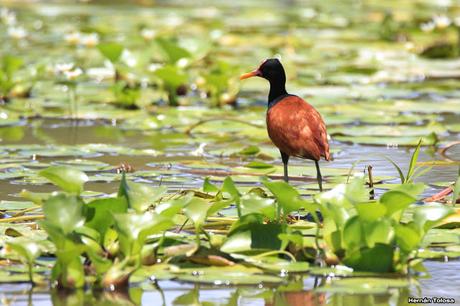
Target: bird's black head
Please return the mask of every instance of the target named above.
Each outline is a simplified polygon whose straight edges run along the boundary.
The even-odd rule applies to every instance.
[[[286,77],[284,69],[281,63],[278,59],[274,58],[270,58],[262,62],[258,69],[248,73],[242,75],[239,79],[244,79],[252,77],[257,76],[267,79],[270,83],[284,85],[286,81]]]
[[[251,72],[241,75],[240,78],[241,80],[252,77],[256,76],[261,77],[269,81],[270,83],[269,102],[273,101],[282,96],[286,95],[287,93],[285,89],[286,77],[284,69],[280,61],[276,58],[272,58],[264,61],[262,63],[257,69]]]
[[[266,79],[271,82],[271,81],[275,81],[284,83],[286,80],[285,72],[283,67],[281,63],[278,59],[274,58],[273,58],[265,60],[258,69],[260,72],[260,76]]]

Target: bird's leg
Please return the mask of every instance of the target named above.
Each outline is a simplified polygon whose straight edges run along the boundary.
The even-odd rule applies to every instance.
[[[319,165],[319,161],[315,161],[315,164],[317,172],[317,179],[319,187],[320,192],[322,192],[322,177]]]
[[[287,182],[289,181],[288,172],[288,167],[289,155],[286,154],[280,151],[284,167],[284,181]]]

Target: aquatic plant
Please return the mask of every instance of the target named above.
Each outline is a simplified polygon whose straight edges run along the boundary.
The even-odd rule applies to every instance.
[[[219,107],[225,105],[234,105],[236,102],[236,96],[239,91],[239,80],[235,77],[237,74],[237,68],[226,62],[220,61],[205,69],[202,75],[202,79],[197,80],[198,85],[205,93],[208,97],[210,107]]]
[[[0,61],[0,101],[8,101],[10,94],[14,87],[18,84],[18,80],[15,77],[17,72],[23,65],[23,60],[17,56],[9,55],[3,55]]]
[[[369,200],[363,177],[355,177],[347,184],[340,184],[328,191],[316,195],[311,199],[302,198],[296,189],[283,181],[271,181],[266,178],[260,178],[269,195],[264,189],[254,188],[246,192],[241,192],[230,177],[226,178],[220,187],[206,179],[203,185],[203,192],[191,191],[170,196],[165,187],[154,187],[129,181],[123,172],[118,195],[99,199],[86,199],[81,196],[88,178],[84,172],[67,166],[55,166],[41,170],[39,174],[63,190],[39,199],[45,218],[38,223],[46,232],[53,245],[55,259],[50,280],[58,287],[81,288],[88,282],[106,288],[126,288],[131,276],[140,270],[158,267],[164,274],[167,267],[159,263],[182,261],[211,265],[233,266],[238,262],[244,265],[256,265],[269,270],[278,265],[287,269],[307,271],[314,259],[348,266],[357,271],[408,273],[428,232],[445,218],[454,212],[452,208],[435,203],[422,206],[411,206],[425,187],[422,183],[406,183],[396,186],[376,200]],[[33,240],[20,246],[18,240],[14,240],[8,245],[28,264],[31,281],[34,262],[40,253],[40,248]],[[290,216],[295,212],[312,216],[314,221],[302,226]],[[226,236],[216,236],[207,232],[217,225],[224,226],[228,230]],[[236,207],[238,219],[215,217],[232,207]],[[304,236],[303,230],[313,230],[314,236]],[[178,234],[184,230],[194,235]],[[413,217],[406,219],[409,210]],[[286,265],[286,259],[290,259],[292,264]],[[22,193],[32,199],[32,194]],[[322,222],[318,216],[319,211],[322,216]],[[185,225],[189,222],[193,223],[191,227]]]
[[[154,70],[153,74],[159,81],[161,87],[167,96],[167,101],[170,106],[179,106],[178,97],[187,93],[189,77],[185,71],[185,67],[191,64],[192,58],[192,54],[187,50],[179,45],[177,41],[170,38],[158,37],[154,41],[161,53],[163,64],[162,66]]]

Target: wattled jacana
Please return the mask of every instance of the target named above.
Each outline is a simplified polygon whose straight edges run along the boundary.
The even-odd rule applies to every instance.
[[[298,157],[315,161],[317,173],[317,178],[320,191],[322,191],[322,178],[319,165],[319,161],[321,156],[330,161],[329,147],[325,123],[322,119],[318,111],[301,98],[295,95],[288,94],[285,88],[286,78],[285,72],[281,62],[277,59],[267,59],[254,71],[241,75],[240,80],[256,76],[261,77],[269,81],[270,85],[270,89],[268,99],[268,109],[266,117],[267,128],[269,136],[272,141],[279,149],[284,166],[284,180],[288,183],[288,162],[290,156]]]

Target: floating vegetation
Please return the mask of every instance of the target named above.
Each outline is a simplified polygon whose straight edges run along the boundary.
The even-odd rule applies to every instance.
[[[7,2],[0,11],[0,146],[0,285],[3,301],[25,302],[23,283],[34,284],[29,292],[32,303],[37,294],[49,294],[53,304],[73,303],[93,305],[108,303],[139,305],[145,297],[150,302],[179,305],[257,303],[276,305],[311,303],[337,305],[407,304],[407,297],[442,294],[438,287],[456,288],[460,240],[459,225],[459,134],[460,102],[458,58],[458,4],[403,1],[348,3],[337,1],[287,5],[269,1],[264,6],[251,2],[193,4],[106,4],[101,3],[55,4]],[[265,127],[266,84],[255,79],[241,85],[237,76],[267,57],[281,57],[288,76],[289,91],[307,99],[322,115],[328,129],[333,161],[321,163],[325,192],[320,193],[314,177],[315,166],[292,159],[289,185],[281,181],[283,171],[278,150],[269,142]]]

